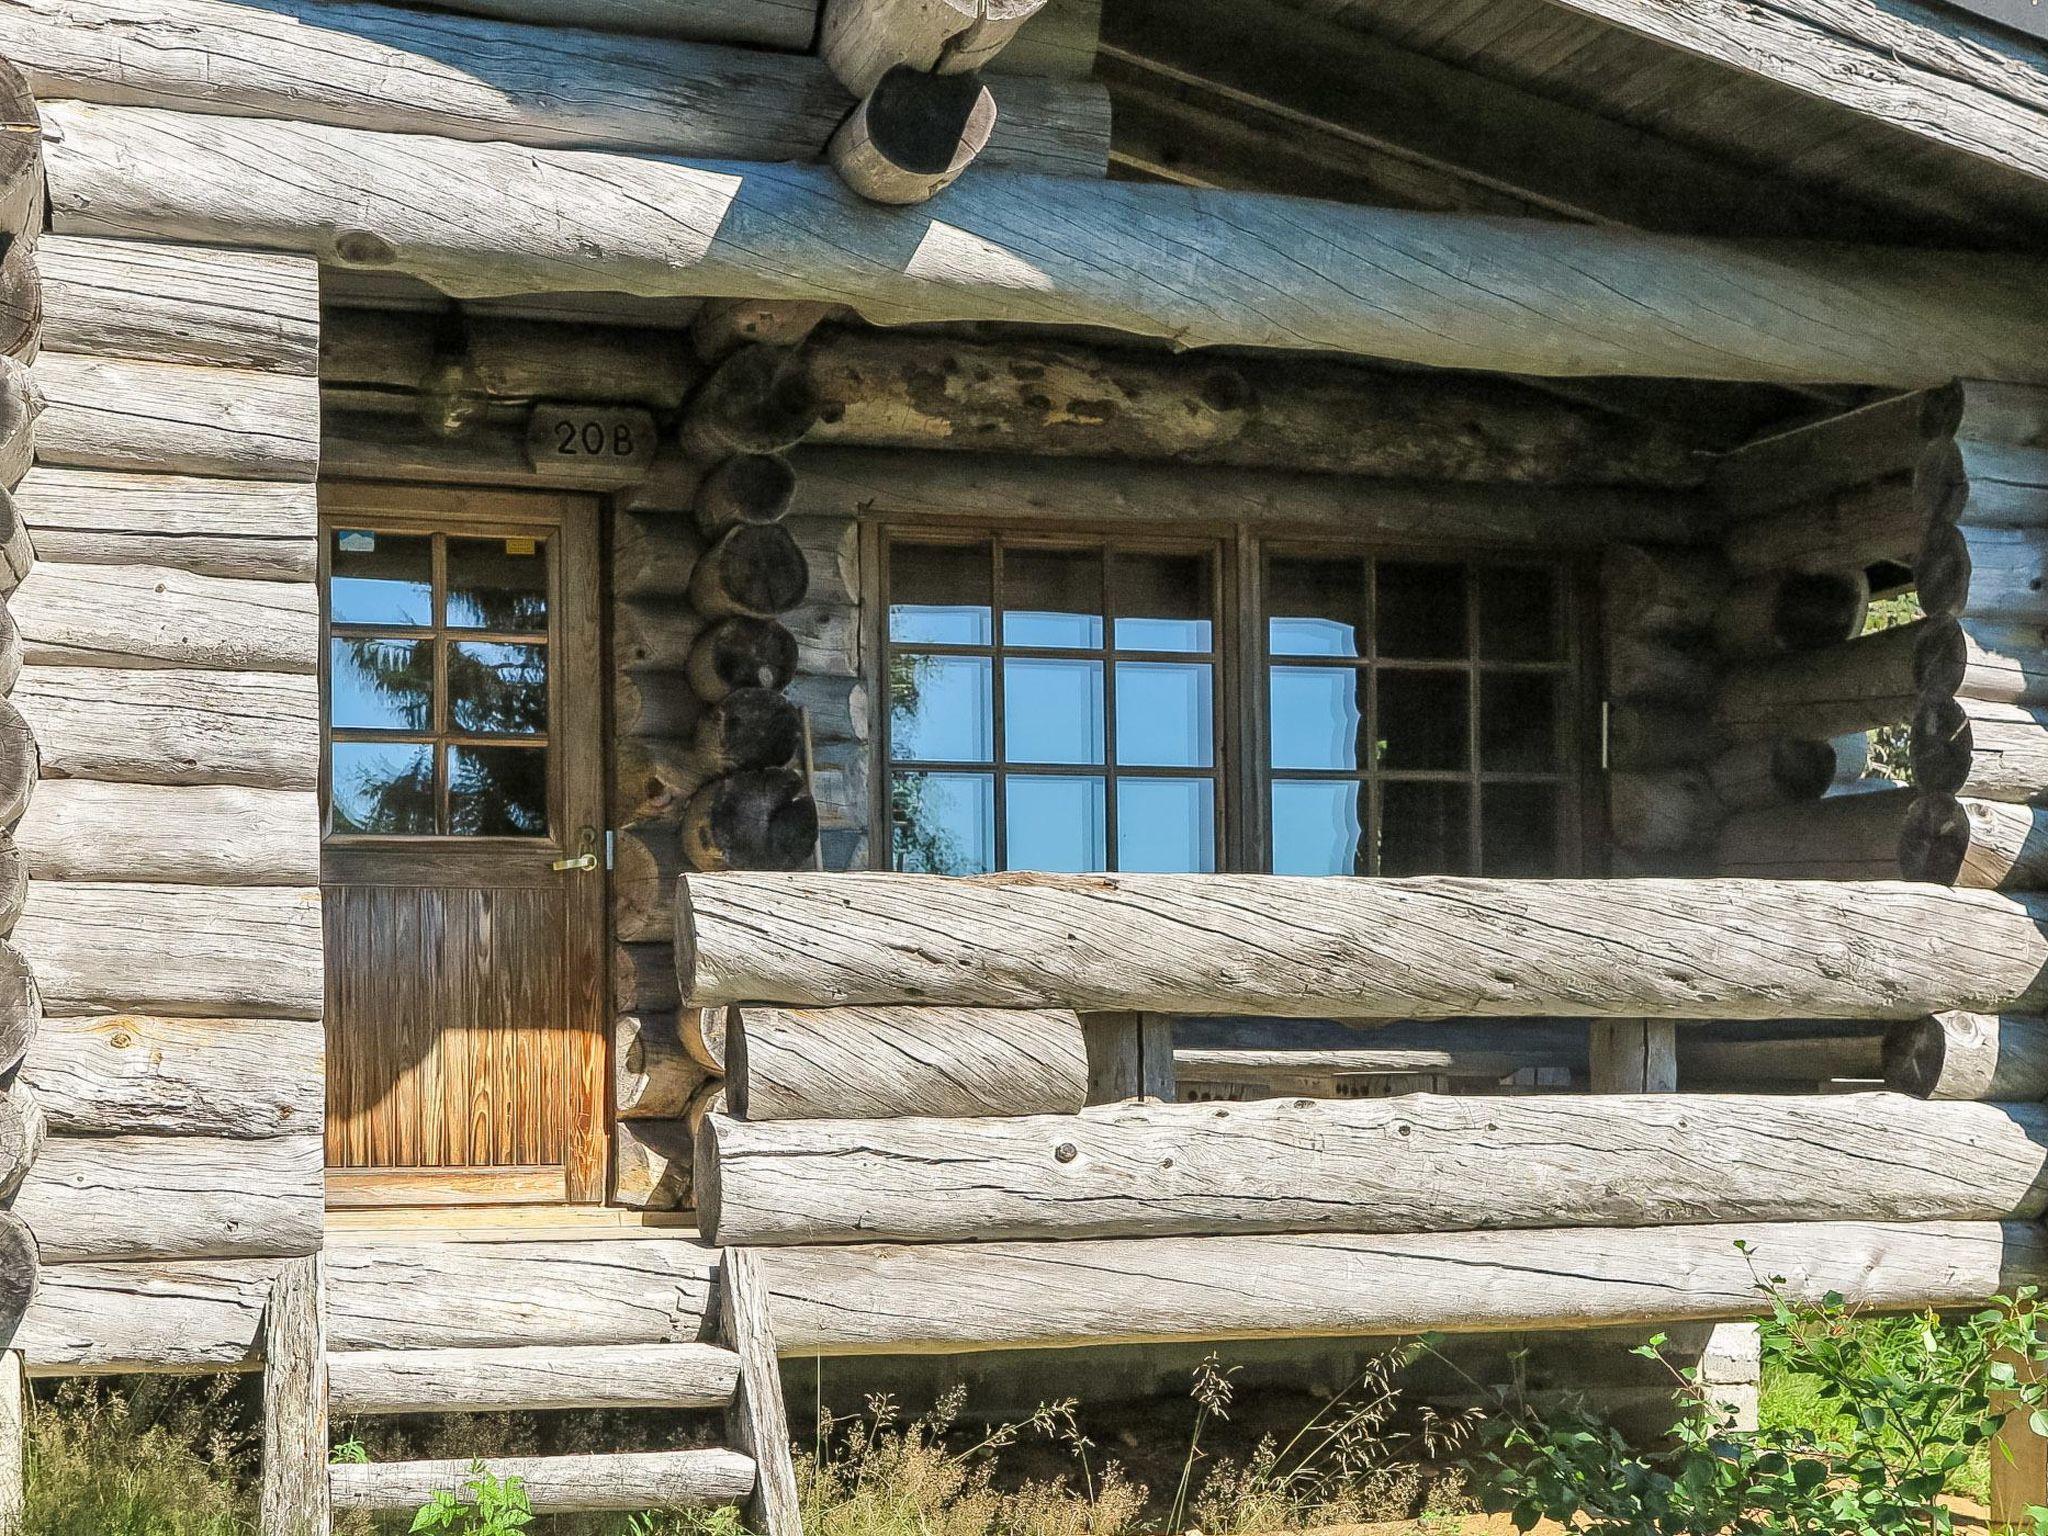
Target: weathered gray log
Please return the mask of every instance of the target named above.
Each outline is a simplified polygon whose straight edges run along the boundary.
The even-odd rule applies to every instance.
[[[688,683],[687,674],[680,670],[632,666],[615,671],[611,684],[614,727],[623,735],[677,738],[684,741],[693,736],[705,713],[703,704]]]
[[[2012,890],[2048,890],[2048,809],[1928,793],[1921,796],[1903,827],[1899,858],[1904,877],[1975,889]]]
[[[1760,809],[1739,814],[1725,822],[1716,845],[1715,872],[1721,875],[1764,879],[1858,881],[1896,879],[1901,838],[1917,797],[1913,788],[1900,787],[1868,793],[1835,795],[1810,803]]]
[[[1609,698],[1634,703],[1694,703],[1711,696],[1720,684],[1721,669],[1710,643],[1696,637],[1663,635],[1610,629],[1606,637],[1605,653]]]
[[[1590,1017],[1901,1018],[1951,1007],[2010,1010],[2048,989],[2041,973],[2048,908],[2030,899],[1882,883],[1832,886],[1783,882],[1397,880],[1311,885],[1281,877],[1112,875],[951,878],[861,873],[687,876],[678,904],[677,961],[686,1002],[769,1000],[809,1006],[902,1003],[1359,1017],[1539,1016],[1567,1012]]]
[[[1608,779],[1609,829],[1616,845],[1641,852],[1673,852],[1710,846],[1726,814],[1707,774],[1700,769],[1678,769],[1661,773],[1614,772]]]
[[[985,1119],[799,1120],[770,1124],[712,1116],[701,1139],[696,1192],[701,1231],[724,1247],[799,1242],[1022,1240],[1254,1233],[1651,1226],[1753,1221],[2032,1219],[2048,1206],[2048,1109],[2038,1105],[1930,1106],[1918,1099],[1876,1095],[1765,1097],[1644,1093],[1499,1099],[1418,1095],[1376,1100],[1271,1100],[1241,1105],[1130,1104],[1066,1114]],[[1902,1145],[1927,1155],[1898,1160]]]
[[[1706,765],[1725,750],[1727,743],[1704,708],[1706,701],[1702,698],[1689,703],[1615,703],[1608,712],[1607,727],[1609,766],[1618,773],[1651,773]]]
[[[674,885],[683,869],[682,836],[679,822],[674,817],[661,816],[631,821],[616,829],[611,887],[614,935],[623,940],[658,942],[672,932]]]
[[[1046,0],[937,0],[935,4],[908,0],[825,0],[820,23],[818,50],[839,82],[855,96],[867,96],[891,70],[901,66],[939,74],[968,73],[985,67],[1044,5]]]
[[[1080,1019],[1069,1010],[910,1007],[795,1009],[751,1005],[729,1009],[722,1042],[727,1092],[732,1114],[747,1120],[851,1119],[917,1115],[943,1118],[1072,1113],[1088,1101],[1088,1056]]]
[[[319,1024],[304,1020],[170,1018],[119,1014],[45,1018],[26,1055],[21,1078],[33,1087],[52,1127],[61,1133],[101,1136],[271,1137],[318,1130],[323,1110],[323,1036]]]
[[[9,598],[9,608],[21,633],[25,658],[32,664],[62,666],[183,667],[252,672],[316,672],[319,659],[319,594],[311,583],[223,578],[146,565],[61,564],[45,557]]]
[[[803,710],[815,743],[866,743],[871,737],[870,700],[866,683],[858,677],[808,675],[800,672],[786,690],[787,696]]]
[[[41,1151],[47,1132],[47,1121],[33,1088],[17,1079],[0,1093],[0,1200],[12,1195]]]
[[[1929,1099],[2038,1101],[2048,1097],[2048,1024],[2038,1017],[1949,1011],[1894,1025],[1886,1039],[1884,1053],[1885,1081],[1892,1090]]]
[[[1711,478],[1716,497],[1739,522],[1785,507],[1862,486],[1881,477],[1913,471],[1930,445],[1955,436],[1963,417],[1966,391],[1951,380],[1941,386],[1879,399],[1861,407],[1750,443],[1716,461]],[[1780,568],[1775,560],[1763,569]]]
[[[91,1372],[176,1372],[248,1370],[261,1362],[264,1313],[274,1280],[287,1259],[231,1259],[175,1263],[73,1264],[51,1266],[14,1342],[26,1354],[31,1377]]]
[[[685,602],[666,597],[640,598],[619,597],[611,607],[612,657],[616,669],[654,668],[673,671],[685,668],[692,650],[710,625]]]
[[[814,744],[811,791],[817,806],[821,831],[867,831],[871,821],[870,750],[864,741],[820,742]]]
[[[1716,630],[1723,652],[1729,657],[1766,656],[1779,652],[1816,649],[1844,641],[1860,633],[1869,602],[1869,585],[1862,573],[1807,573],[1793,572],[1741,581],[1731,588],[1716,617]]]
[[[2048,523],[2048,444],[2018,445],[1977,441],[1960,444],[1960,452],[1969,477],[1969,497],[1960,517],[1966,525],[2040,528]]]
[[[42,287],[38,269],[38,229],[11,234],[0,254],[0,355],[26,363],[33,363],[43,343]]]
[[[54,1013],[160,1013],[172,1015],[318,1019],[322,1009],[324,971],[318,889],[36,881],[32,900],[15,928],[15,943],[34,968],[36,985]]]
[[[899,64],[886,71],[835,131],[827,147],[827,159],[850,190],[870,202],[900,206],[926,202],[957,180],[987,145],[998,119],[995,98],[976,73],[929,73],[920,68]]]
[[[329,1475],[329,1388],[324,1259],[316,1253],[285,1263],[273,1285],[264,1318],[263,1447],[259,1515],[261,1536],[323,1536],[331,1530]]]
[[[1964,409],[1956,431],[1959,438],[1969,441],[1987,441],[1995,444],[2048,448],[2048,407],[2039,388],[2003,385],[1987,381],[1970,380],[1966,388]]]
[[[708,537],[715,537],[734,525],[778,522],[788,511],[795,491],[796,475],[787,458],[779,454],[740,454],[724,461],[706,475],[696,493],[692,506],[699,531]]]
[[[1812,1223],[1360,1236],[1250,1237],[912,1245],[858,1244],[776,1248],[759,1253],[778,1344],[785,1354],[929,1353],[1118,1342],[1413,1333],[1444,1326],[1474,1333],[1753,1316],[1757,1271],[1783,1277],[1788,1299],[1817,1301],[1831,1291],[1871,1311],[1972,1305],[2048,1274],[2048,1238],[2032,1223]]]
[[[669,1011],[677,1006],[677,990],[672,966],[666,964],[661,945],[652,943],[616,942],[611,946],[613,1000],[620,1008],[650,1012]]]
[[[320,323],[317,264],[300,257],[165,244],[52,237],[41,240],[36,257],[43,281],[43,345],[58,353],[311,374],[317,367]],[[36,34],[50,35],[24,4],[0,16],[0,47],[33,72],[35,65],[13,50]],[[125,35],[133,48],[137,21],[143,30],[169,22],[163,9],[134,7]],[[78,48],[101,68],[118,74],[133,54],[104,48]],[[200,4],[193,10],[234,15],[245,29],[266,14],[243,6]],[[197,61],[192,33],[183,32],[181,53]],[[73,36],[80,45],[93,28],[82,25]],[[93,19],[101,30],[110,23],[103,11]],[[218,63],[206,71],[212,80],[222,77]],[[325,74],[302,80],[303,84],[332,80]]]
[[[1698,635],[1712,631],[1717,611],[1731,581],[1731,571],[1718,552],[1693,548],[1625,544],[1608,549],[1602,560],[1602,589],[1608,595],[1602,613],[1613,631],[1649,634]]]
[[[727,1005],[685,1009],[678,1014],[678,1030],[685,1052],[711,1074],[722,1077],[726,1070],[727,1026],[731,1010]]]
[[[692,1131],[686,1119],[667,1120],[645,1118],[619,1121],[613,1126],[613,1202],[628,1208],[646,1210],[686,1209],[692,1205]]]
[[[782,1392],[778,1350],[769,1313],[769,1298],[753,1254],[728,1250],[722,1258],[720,1280],[720,1328],[722,1340],[738,1357],[740,1367],[733,1402],[727,1416],[728,1439],[756,1462],[757,1476],[746,1510],[750,1525],[765,1536],[802,1536],[801,1503],[791,1458],[788,1416]]]
[[[786,11],[805,20],[786,53],[589,33],[556,8],[523,18],[546,26],[519,26],[365,3],[261,6],[194,0],[88,8],[68,0],[39,0],[0,15],[0,47],[49,97],[172,107],[235,118],[281,118],[468,140],[768,161],[815,157],[848,104],[841,87],[809,52],[814,13],[793,2]],[[1062,175],[1102,176],[1110,147],[1107,92],[1091,80],[1005,82],[1009,121],[991,149],[992,163]],[[118,25],[124,47],[106,48],[104,30]],[[651,17],[639,32],[675,30]]]
[[[1860,568],[1886,561],[1910,564],[1930,525],[1953,520],[1962,509],[1968,490],[1958,450],[1952,442],[1941,440],[1928,444],[1914,468],[1823,493],[1782,510],[1736,523],[1725,536],[1724,550],[1737,568],[1758,574],[1781,570],[1828,571]]]
[[[1916,661],[1916,678],[1923,693],[1960,696],[1987,702],[2023,705],[2048,703],[2048,626],[2004,626],[1965,619],[1931,621],[1924,631]]]
[[[31,1226],[45,1260],[52,1263],[138,1259],[158,1260],[307,1254],[321,1247],[324,1215],[323,1148],[318,1133],[262,1138],[224,1138],[157,1135],[50,1137],[14,1200],[14,1210]]]
[[[164,786],[123,784],[79,779],[44,781],[14,835],[40,880],[121,881],[215,885],[316,885],[319,880],[319,817],[316,797],[305,791],[256,790],[237,786]]]
[[[1837,757],[1835,745],[1827,741],[1783,738],[1737,744],[1713,759],[1705,768],[1713,789],[1729,811],[1757,809],[1773,805],[1820,799],[1836,777]]]
[[[540,1345],[512,1348],[342,1352],[331,1357],[330,1378],[334,1405],[341,1413],[372,1415],[427,1413],[649,1408],[696,1409],[722,1407],[731,1400],[738,1377],[739,1358],[728,1349],[697,1343],[575,1346]]]
[[[751,1458],[725,1449],[698,1450],[561,1456],[495,1457],[483,1459],[482,1468],[498,1478],[519,1480],[532,1511],[543,1514],[616,1511],[647,1512],[740,1502],[754,1490],[755,1464]],[[468,1490],[480,1464],[475,1459],[462,1460],[337,1464],[330,1468],[332,1498],[335,1509],[414,1511],[442,1491],[455,1494],[460,1502],[474,1502]]]
[[[313,377],[242,368],[204,367],[45,352],[34,371],[47,403],[35,429],[38,461],[75,467],[283,481],[311,481],[319,460],[318,386]]]
[[[33,726],[10,701],[0,698],[0,828],[13,827],[26,812],[37,784],[42,762],[41,746]]]
[[[816,421],[820,407],[815,392],[793,349],[749,344],[722,361],[686,403],[680,425],[680,442],[687,456],[713,463],[735,454],[779,453],[797,444]]]
[[[693,1097],[709,1076],[705,1067],[687,1053],[679,1033],[678,1014],[622,1014],[614,1028],[614,1106],[620,1117],[683,1118]]]
[[[6,152],[0,160],[0,231],[32,238],[42,230],[45,207],[39,118],[34,93],[21,72],[9,63],[0,82],[0,123],[4,123]]]
[[[705,711],[693,737],[693,751],[709,776],[721,776],[739,771],[786,766],[798,755],[802,742],[802,725],[797,706],[776,689],[762,686],[737,687]]]
[[[1926,793],[1964,796],[2021,804],[2048,803],[2048,712],[2040,707],[1990,703],[1974,699],[1924,698],[1913,720],[1911,755],[1914,782]]]
[[[19,675],[21,663],[21,644],[19,632],[4,603],[0,603],[0,694],[10,693]]]
[[[808,564],[801,548],[785,525],[743,525],[730,530],[715,542],[696,564],[690,579],[689,594],[700,613],[712,617],[739,616],[772,617],[801,605],[808,589]]]
[[[12,489],[21,483],[33,460],[35,425],[45,404],[41,389],[25,366],[12,358],[0,358],[0,488]]]
[[[316,788],[319,763],[319,702],[316,677],[300,675],[189,671],[24,667],[11,698],[32,725],[45,774],[153,784],[241,784],[259,788],[310,790]]]
[[[692,350],[705,363],[716,363],[747,345],[757,343],[786,347],[801,346],[823,321],[840,310],[838,305],[822,301],[763,301],[739,298],[706,299],[691,323]]]
[[[16,1326],[30,1307],[37,1293],[40,1258],[35,1238],[22,1218],[10,1211],[0,1210],[0,1332],[5,1332],[19,1348],[23,1343]]]
[[[202,479],[156,474],[129,474],[38,465],[16,491],[17,504],[43,559],[74,564],[168,567],[207,576],[311,582],[317,570],[317,512],[313,487],[302,483]]]
[[[1874,1085],[1883,1081],[1881,1050],[1887,1027],[1862,1021],[1795,1021],[1779,1024],[1744,1023],[1729,1025],[1701,1023],[1677,1028],[1678,1086],[1684,1092],[1735,1091],[1809,1091],[1817,1085],[1841,1081],[1859,1081]]]
[[[1781,244],[1760,248],[1556,224],[1522,226],[1286,198],[994,173],[956,187],[942,223],[857,202],[826,168],[686,165],[673,160],[471,143],[277,121],[218,120],[144,108],[52,103],[47,118],[62,136],[47,148],[54,227],[66,233],[184,239],[305,251],[336,265],[406,271],[460,298],[537,291],[833,299],[884,321],[1045,320],[1174,337],[1184,345],[1273,345],[1541,375],[1605,374],[1918,384],[1959,377],[2028,381],[2048,376],[2048,322],[2037,303],[2041,267],[2025,257]],[[1486,282],[1446,280],[1444,272],[1486,273]],[[1169,275],[1155,259],[1162,248],[1179,253]]]
[[[717,779],[692,796],[683,810],[684,855],[697,870],[757,869],[788,870],[808,862],[816,846],[818,829],[817,806],[805,788],[801,773],[784,767],[749,770]]]
[[[1816,649],[1753,662],[1731,670],[1722,683],[1714,709],[1720,726],[1736,741],[1755,741],[1794,736],[1820,740],[1910,720],[1921,692],[1916,679],[1916,649],[1930,621],[1922,619]]]
[[[1944,526],[1924,544],[1913,572],[1923,605],[1929,612],[1950,616],[1967,613],[1971,620],[2036,627],[2048,622],[2048,528]]]
[[[25,905],[30,874],[27,860],[10,834],[0,834],[0,938],[11,932]]]
[[[21,1062],[36,1036],[42,1021],[42,1000],[28,964],[13,943],[0,942],[0,1073],[11,1071]]]
[[[720,621],[704,633],[688,654],[688,677],[699,698],[714,704],[739,690],[781,690],[796,674],[799,658],[796,638],[783,624],[771,619],[737,616]]]
[[[35,551],[27,525],[10,495],[0,494],[0,595],[11,593],[29,573],[35,561]]]

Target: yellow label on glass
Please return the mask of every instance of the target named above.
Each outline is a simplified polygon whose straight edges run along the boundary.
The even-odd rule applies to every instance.
[[[537,550],[537,539],[529,537],[507,537],[504,542],[506,554],[510,556],[533,556]]]

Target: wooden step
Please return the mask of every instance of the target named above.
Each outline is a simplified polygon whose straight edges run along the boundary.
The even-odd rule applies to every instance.
[[[733,1402],[740,1360],[733,1350],[709,1344],[652,1344],[648,1345],[510,1347],[338,1352],[329,1356],[330,1404],[336,1414],[382,1414],[616,1408],[720,1408]]]
[[[484,1459],[483,1468],[501,1479],[518,1477],[535,1513],[656,1511],[745,1501],[753,1492],[757,1473],[753,1459],[728,1449],[694,1451]],[[411,1510],[423,1506],[440,1490],[459,1492],[477,1475],[470,1460],[444,1460],[369,1464],[335,1464],[330,1470],[331,1502],[336,1509]]]

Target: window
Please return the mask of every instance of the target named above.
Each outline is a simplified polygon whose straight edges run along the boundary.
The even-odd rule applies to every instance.
[[[1233,864],[1295,874],[1558,874],[1576,869],[1579,831],[1578,655],[1569,572],[1555,561],[1446,560],[1274,545],[1250,561],[1226,562],[1218,545],[896,532],[884,534],[887,826],[893,868],[956,875],[1003,869],[1208,871]],[[1266,836],[1230,842],[1227,827],[1262,819]],[[1253,620],[1241,648],[1223,618],[1232,612]]]
[[[550,704],[550,540],[542,533],[456,533],[393,527],[348,527],[327,530],[328,671],[328,832],[345,836],[544,836],[548,831],[548,732]]]

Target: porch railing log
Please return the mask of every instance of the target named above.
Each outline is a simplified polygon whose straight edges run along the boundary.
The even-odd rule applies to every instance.
[[[826,147],[826,158],[849,189],[870,202],[898,206],[924,203],[954,183],[985,149],[999,120],[995,97],[977,73],[931,73],[905,64],[886,71],[833,133]]]
[[[2037,1101],[2048,1098],[2048,1022],[2033,1016],[1944,1011],[1926,1018],[1898,1023],[1887,1034],[1884,1049],[1885,1081],[1893,1090],[1929,1099]]]
[[[693,1005],[753,1000],[809,1006],[905,1004],[1075,1008],[1079,1010],[1385,1017],[1544,1016],[1698,1018],[1909,1018],[1946,1008],[2026,1012],[2048,992],[2048,906],[2032,898],[1884,883],[1405,879],[1325,885],[1265,876],[1092,875],[962,879],[867,873],[731,874],[684,877],[678,897],[676,951],[683,1000]]]
[[[314,488],[304,483],[231,480],[87,470],[38,465],[22,481],[15,496],[23,518],[34,527],[36,546],[44,559],[76,565],[149,565],[206,575],[285,581],[312,581],[318,556]]]
[[[850,1119],[912,1115],[958,1117],[1072,1113],[1088,1102],[1089,1058],[1080,1018],[1069,1010],[897,1007],[802,1009],[750,1005],[727,1009],[720,1053],[732,1115],[749,1120]]]
[[[301,1020],[154,1017],[130,1014],[49,1017],[43,1021],[23,1065],[22,1079],[34,1088],[52,1127],[62,1133],[93,1136],[182,1136],[256,1138],[308,1133],[320,1124],[324,1090],[322,1039]]]
[[[1706,1222],[2028,1220],[2048,1209],[2048,1107],[1939,1104],[1894,1095],[1726,1096],[1655,1093],[1505,1098],[1415,1095],[1376,1100],[1271,1100],[1242,1104],[1128,1104],[1064,1114],[1001,1117],[759,1121],[711,1116],[699,1141],[696,1190],[701,1231],[722,1246],[890,1241],[1029,1240],[1248,1233],[1401,1232],[1518,1228],[1679,1226]],[[1907,1166],[1888,1154],[1903,1144],[1928,1152]]]
[[[343,1414],[395,1414],[465,1412],[512,1412],[652,1408],[683,1410],[723,1407],[733,1399],[739,1360],[730,1350],[702,1343],[563,1347],[551,1344],[508,1348],[334,1352],[329,1361],[333,1408]]]
[[[756,1478],[755,1460],[734,1451],[713,1448],[700,1450],[484,1458],[483,1468],[502,1479],[517,1479],[534,1513],[665,1511],[740,1502],[752,1493]],[[472,1460],[334,1464],[329,1472],[335,1509],[415,1511],[442,1490],[460,1486],[476,1472]]]

